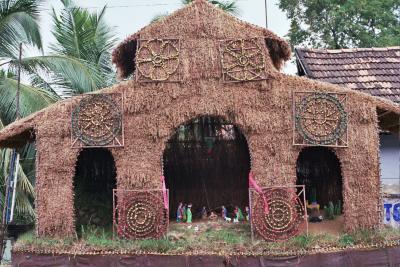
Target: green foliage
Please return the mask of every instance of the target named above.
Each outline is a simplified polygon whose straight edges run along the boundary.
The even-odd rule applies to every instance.
[[[85,240],[86,241],[88,245],[98,247],[107,247],[112,246],[113,241],[112,238],[112,231],[109,229],[101,228],[103,227],[87,226],[81,225],[81,238]]]
[[[20,42],[30,43],[40,49],[42,48],[42,43],[39,31],[38,18],[40,5],[42,1],[34,0],[0,0],[0,60],[11,57],[16,59],[18,55],[18,47]]]
[[[306,249],[310,248],[314,245],[315,245],[316,240],[319,240],[315,237],[317,236],[302,234],[291,239],[290,241],[295,248],[298,249]]]
[[[231,231],[233,230],[227,229],[222,229],[218,231],[211,231],[211,230],[206,234],[206,238],[211,242],[216,241],[223,242],[227,244],[239,244],[243,242],[243,237],[241,234]]]
[[[60,95],[64,97],[70,95],[93,91],[111,84],[115,82],[114,78],[115,74],[111,65],[110,54],[116,40],[112,34],[112,30],[104,21],[105,7],[98,14],[88,12],[73,6],[71,1],[63,0],[64,8],[60,16],[53,11],[54,28],[53,33],[57,42],[52,45],[52,54],[29,57],[22,56],[21,69],[23,77],[29,80],[30,85],[21,84],[20,97],[20,115],[24,117],[45,107],[59,100]],[[19,66],[18,57],[18,50],[20,42],[24,44],[24,51],[32,45],[40,49],[42,45],[39,30],[38,23],[41,0],[0,0],[0,121],[7,125],[15,120],[16,114],[17,71]],[[21,165],[16,202],[16,219],[23,221],[33,216],[33,200],[34,196],[33,187],[35,176],[35,168],[34,164],[35,150],[33,145],[27,145],[20,152],[22,161]],[[9,163],[11,150],[0,150],[0,181],[2,185],[8,175]],[[3,203],[4,195],[4,185],[0,197],[0,202]]]
[[[34,159],[35,155],[35,150],[33,145],[27,145],[25,148],[19,151],[21,158],[18,174],[18,180],[16,200],[15,219],[15,223],[32,223],[34,219],[33,201],[35,196],[33,187],[35,174],[34,161],[28,159]],[[17,82],[13,77],[12,72],[7,72],[2,71],[0,74],[0,130],[3,126],[2,121],[6,124],[13,122],[16,117],[16,104]],[[20,115],[24,117],[49,105],[60,98],[56,95],[46,90],[22,84],[20,90]],[[0,149],[0,184],[4,185],[9,174],[12,149]],[[5,186],[1,186],[1,213],[3,210],[3,202],[5,191]]]
[[[223,1],[211,0],[207,0],[211,3],[221,9],[234,15],[239,15],[240,13],[239,8],[237,5],[236,0],[232,1]],[[195,0],[182,0],[182,3],[186,5],[191,3]]]
[[[111,64],[111,51],[117,41],[113,33],[113,29],[106,24],[105,19],[106,6],[98,13],[91,13],[84,9],[78,7],[70,0],[62,0],[64,8],[59,15],[54,10],[52,15],[54,24],[53,34],[57,42],[51,45],[51,49],[55,54],[65,56],[86,65],[89,74],[95,77],[93,86],[82,87],[76,86],[70,88],[69,94],[77,94],[95,90],[99,88],[105,87],[115,83],[115,73]]]
[[[336,205],[335,203],[334,210],[334,215],[337,216],[341,215],[342,213],[342,205],[340,200],[339,199]]]
[[[83,234],[81,239],[77,240],[73,240],[69,238],[64,239],[36,238],[33,231],[20,237],[15,245],[15,249],[49,249],[86,252],[90,251],[109,250],[131,252],[143,251],[148,252],[189,253],[194,251],[208,253],[214,253],[229,254],[233,252],[259,253],[272,252],[279,254],[286,251],[296,251],[301,250],[305,251],[313,249],[322,249],[332,247],[350,247],[354,245],[370,245],[390,239],[394,239],[398,240],[400,236],[400,230],[396,229],[372,230],[360,230],[350,233],[344,233],[339,235],[321,234],[311,234],[307,235],[303,233],[284,242],[267,242],[260,240],[256,240],[252,243],[249,225],[233,224],[224,224],[222,228],[212,224],[201,224],[199,231],[187,228],[187,224],[172,224],[166,237],[156,240],[152,239],[140,240],[124,240],[116,238],[112,239],[112,232],[111,228],[83,227],[81,231]]]
[[[333,204],[331,200],[328,204],[328,207],[325,207],[326,219],[331,220],[333,220],[335,217],[335,209]]]
[[[212,0],[208,0],[209,2],[213,4],[217,7],[231,14],[236,16],[240,15],[240,10],[237,4],[237,2],[236,0],[228,1],[222,1]],[[158,21],[159,20],[169,15],[169,13],[161,13],[163,14],[158,14],[153,17],[151,21],[152,22]],[[192,3],[195,0],[181,0],[182,4],[185,5]]]
[[[285,12],[291,23],[288,36],[293,46],[309,46],[317,48],[332,48],[337,49],[351,47],[375,47],[394,46],[400,44],[400,2],[396,0],[290,0],[280,0],[279,7]]]
[[[20,89],[20,115],[24,117],[32,113],[42,109],[55,102],[60,98],[53,93],[43,89],[37,88],[27,85],[21,84]],[[16,104],[17,84],[17,80],[10,78],[0,76],[0,118],[5,125],[7,125],[15,120],[16,116]]]
[[[339,246],[345,247],[354,245],[355,244],[354,239],[351,235],[347,234],[342,235],[339,239]]]
[[[18,177],[16,201],[15,211],[15,215],[16,219],[25,223],[33,222],[34,216],[34,211],[32,201],[35,195],[32,180],[25,173],[21,165],[18,169]],[[9,175],[10,165],[12,150],[10,149],[0,149],[0,210],[0,214],[2,215],[4,205],[5,191],[5,184],[6,180]],[[0,130],[4,127],[0,119]]]
[[[22,64],[22,71],[32,86],[39,87],[52,93],[56,92],[63,97],[94,91],[115,83],[115,72],[111,64],[111,51],[116,42],[112,28],[105,23],[104,15],[106,10],[105,6],[99,13],[92,13],[75,6],[70,0],[63,0],[64,10],[59,14],[53,13],[54,28],[52,32],[56,40],[51,46],[51,54],[29,57],[23,57]],[[33,33],[33,29],[17,27],[13,31],[18,30],[18,34],[8,31],[2,32],[2,23],[0,14],[0,39],[9,40],[9,49],[0,49],[0,58],[2,66],[15,75],[19,66],[18,59],[18,46],[20,42],[24,42],[24,49],[28,44],[26,36]],[[37,25],[38,13],[37,8],[23,6],[19,11],[19,16],[27,13]],[[27,0],[12,1],[0,0],[0,3],[7,2],[29,2],[37,4],[41,1]],[[41,47],[41,42],[36,46]]]
[[[151,239],[142,240],[138,241],[138,243],[140,250],[149,251],[162,252],[160,253],[169,251],[172,247],[171,241],[167,240],[169,239],[162,238],[157,240]]]

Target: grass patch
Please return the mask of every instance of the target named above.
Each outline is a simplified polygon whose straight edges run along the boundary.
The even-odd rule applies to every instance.
[[[66,239],[36,238],[33,231],[23,235],[18,239],[15,245],[15,250],[45,249],[86,252],[101,251],[128,251],[132,253],[139,251],[147,252],[170,253],[190,253],[195,252],[201,254],[209,254],[216,253],[229,255],[229,254],[241,252],[259,254],[274,253],[278,254],[287,251],[300,251],[315,249],[333,247],[339,247],[344,248],[360,244],[364,245],[380,243],[386,240],[400,240],[400,230],[393,229],[371,230],[360,230],[349,233],[345,233],[339,236],[324,233],[307,235],[302,234],[283,242],[267,242],[257,239],[252,242],[251,237],[250,226],[246,224],[212,223],[203,223],[198,225],[194,224],[190,226],[185,224],[172,224],[166,237],[158,240],[123,240],[117,238],[113,239],[111,229],[107,229],[91,227],[85,227],[80,230],[82,234],[80,239]]]
[[[141,240],[137,242],[140,250],[147,251],[153,251],[163,253],[167,252],[174,247],[174,244],[169,240],[165,238],[157,240],[147,239],[149,240]]]
[[[340,237],[338,241],[338,245],[341,247],[346,247],[351,246],[355,244],[354,237],[352,235],[348,234],[345,234],[341,236]]]

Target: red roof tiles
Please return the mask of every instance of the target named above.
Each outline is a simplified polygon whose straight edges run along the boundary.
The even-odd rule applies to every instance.
[[[400,104],[400,46],[398,47],[376,48],[364,48],[348,49],[330,50],[308,49],[299,48],[295,49],[298,62],[299,75],[305,75],[309,78],[340,85],[367,93],[376,96],[384,97]]]

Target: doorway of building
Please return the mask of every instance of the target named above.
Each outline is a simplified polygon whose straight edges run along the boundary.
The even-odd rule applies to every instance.
[[[333,219],[342,213],[343,202],[342,187],[342,175],[340,162],[335,153],[330,148],[324,147],[307,147],[302,150],[299,155],[296,168],[298,185],[305,185],[307,204],[311,217],[315,217],[313,211],[317,210],[322,217],[321,218]]]
[[[335,154],[331,149],[324,147],[309,147],[302,150],[297,160],[296,172],[297,174],[297,184],[300,185],[304,184],[306,187],[306,198],[308,202],[317,202],[322,207],[327,206],[329,202],[338,203],[339,200],[343,204],[342,187],[342,173],[339,160]]]
[[[104,148],[85,148],[79,153],[74,180],[74,189],[75,197],[74,201],[76,221],[76,227],[78,234],[86,227],[93,226],[98,227],[111,228],[112,224],[113,204],[113,191],[116,187],[116,171],[114,159],[110,151]]]
[[[236,206],[243,210],[249,204],[248,189],[248,177],[250,169],[250,156],[246,138],[235,125],[220,117],[208,116],[201,116],[179,126],[167,143],[163,156],[164,175],[166,179],[166,185],[169,190],[170,208],[170,217],[175,218],[179,203],[192,204],[193,219],[201,218],[203,206],[207,211],[208,215],[213,212],[220,214],[222,205],[226,207],[231,217]]]

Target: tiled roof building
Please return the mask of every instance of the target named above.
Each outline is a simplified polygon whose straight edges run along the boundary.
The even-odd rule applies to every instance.
[[[380,96],[400,104],[400,45],[399,47],[342,49],[336,50],[312,49],[298,48],[295,50],[297,61],[298,74],[309,78],[340,85],[376,96]]]

